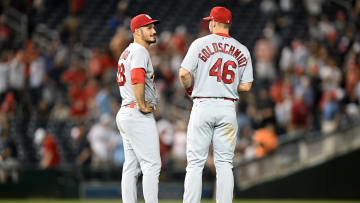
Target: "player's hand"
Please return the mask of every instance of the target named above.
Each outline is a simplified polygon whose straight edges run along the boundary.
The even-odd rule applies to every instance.
[[[192,98],[191,94],[192,96],[193,86],[192,86],[188,88],[185,88],[185,91],[188,97],[192,100]]]
[[[152,113],[154,110],[154,108],[152,104],[151,105],[152,100],[148,100],[150,101],[145,101],[145,105],[143,106],[138,106],[139,111],[145,114]]]
[[[192,93],[193,89],[193,86],[192,86],[188,88],[185,88],[185,91],[187,95],[191,98]]]

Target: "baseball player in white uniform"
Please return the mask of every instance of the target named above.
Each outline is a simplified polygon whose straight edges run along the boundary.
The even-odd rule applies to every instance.
[[[122,53],[118,62],[117,81],[122,99],[122,105],[116,117],[117,126],[123,139],[125,154],[125,162],[123,166],[122,179],[121,185],[122,189],[122,199],[124,203],[137,203],[137,190],[136,183],[141,171],[143,175],[142,180],[144,198],[146,203],[158,203],[158,185],[161,166],[159,139],[153,112],[158,102],[158,96],[154,82],[154,72],[150,57],[148,50],[149,46],[156,41],[155,34],[155,24],[159,22],[158,20],[153,20],[149,15],[141,14],[133,18],[130,25],[134,40]]]
[[[232,14],[229,10],[223,7],[214,7],[211,11],[210,16],[203,19],[209,21],[209,27],[211,34],[195,40],[191,45],[181,65],[179,72],[179,77],[181,82],[189,96],[193,97],[193,105],[187,131],[187,162],[185,184],[185,189],[183,199],[183,203],[200,203],[202,187],[202,174],[203,168],[208,156],[209,147],[211,143],[213,144],[214,162],[216,169],[216,203],[228,203],[232,202],[233,195],[234,179],[232,170],[233,166],[232,164],[237,134],[236,105],[235,101],[239,98],[239,92],[251,90],[253,78],[253,71],[250,54],[247,48],[229,35]]]

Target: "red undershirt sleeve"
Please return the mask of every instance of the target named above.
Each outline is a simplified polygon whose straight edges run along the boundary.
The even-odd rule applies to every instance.
[[[137,83],[145,83],[145,69],[143,68],[133,68],[131,71],[131,84],[133,85]]]

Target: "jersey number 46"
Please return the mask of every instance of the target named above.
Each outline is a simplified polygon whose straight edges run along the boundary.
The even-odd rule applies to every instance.
[[[221,67],[222,65],[222,58],[218,58],[218,59],[212,67],[209,72],[209,76],[216,76],[217,78],[217,82],[221,82],[222,80],[225,84],[229,84],[233,83],[235,75],[234,71],[230,70],[229,71],[229,66],[232,68],[236,69],[236,63],[233,61],[226,61],[223,66],[223,68]]]
[[[117,77],[116,80],[119,86],[124,86],[124,85],[126,81],[125,72],[125,68],[123,64],[121,63],[122,64],[118,65]]]

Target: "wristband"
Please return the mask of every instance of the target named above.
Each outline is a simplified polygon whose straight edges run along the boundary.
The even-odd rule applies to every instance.
[[[190,96],[192,95],[193,87],[193,86],[185,89],[187,95]]]

